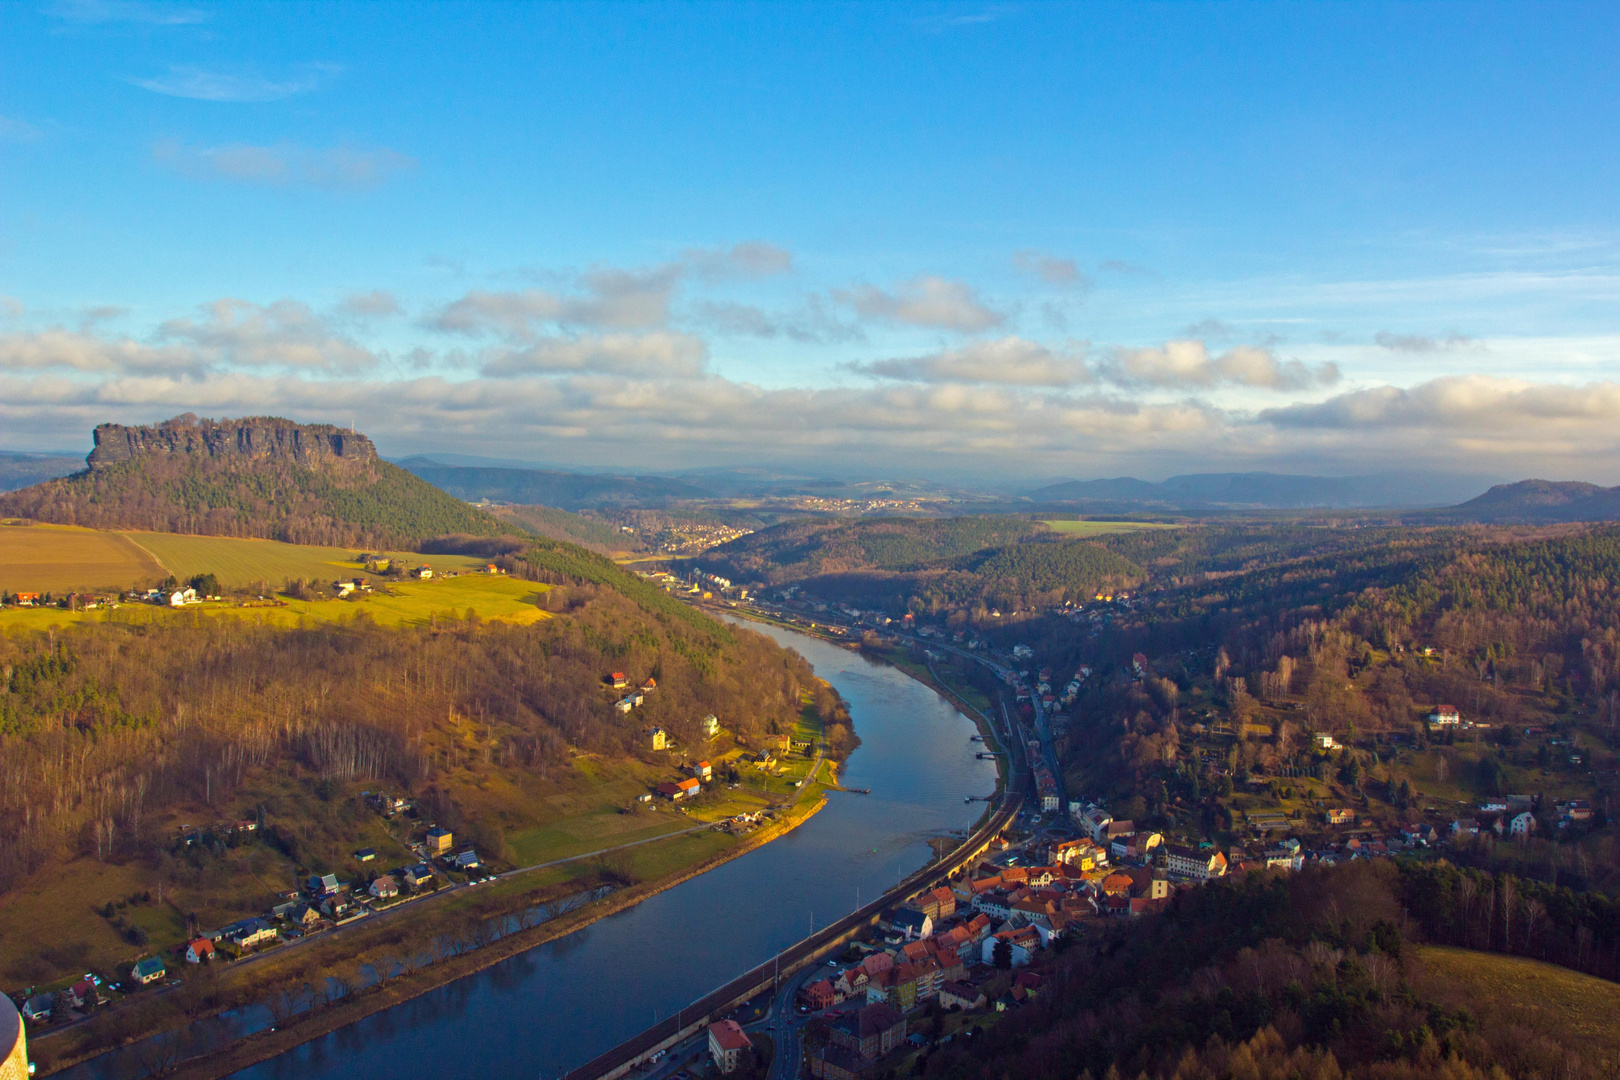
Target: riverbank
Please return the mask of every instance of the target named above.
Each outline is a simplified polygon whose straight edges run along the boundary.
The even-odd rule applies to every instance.
[[[800,827],[825,807],[828,790],[839,790],[839,761],[818,748],[805,772],[801,788],[775,810],[776,817],[733,840],[717,825],[634,842],[617,848],[511,872],[482,886],[457,888],[424,898],[436,910],[411,919],[408,931],[387,916],[361,920],[306,941],[329,954],[305,956],[302,949],[275,949],[258,957],[270,971],[240,972],[241,986],[215,989],[217,1005],[151,1025],[155,1010],[173,1006],[166,996],[132,1004],[149,1023],[138,1034],[88,1052],[76,1052],[71,1040],[93,1030],[47,1032],[71,1041],[59,1057],[53,1045],[38,1057],[41,1076],[56,1075],[111,1054],[130,1053],[148,1073],[156,1072],[145,1059],[164,1061],[167,1068],[189,1053],[179,1032],[211,1017],[275,999],[277,987],[301,987],[311,1006],[278,1023],[275,1029],[251,1033],[179,1064],[179,1075],[203,1080],[237,1071],[581,929],[741,857]],[[648,866],[661,868],[679,860],[684,863],[535,926],[523,926],[523,911],[552,904],[565,892],[589,891],[616,877]],[[423,944],[445,935],[458,936],[457,955],[440,955],[431,963],[408,963],[392,948],[407,933]],[[334,973],[355,985],[358,967],[381,968],[399,969],[383,979],[373,979],[339,999],[315,1007],[316,991]],[[468,922],[501,926],[499,935],[468,932]],[[133,1028],[140,1017],[101,1016],[103,1031],[116,1019]],[[187,979],[203,979],[201,970],[186,969]],[[717,842],[727,845],[721,850],[703,854]]]
[[[520,931],[475,951],[435,963],[415,976],[397,978],[287,1026],[251,1035],[216,1053],[186,1062],[171,1074],[177,1080],[216,1080],[294,1049],[300,1045],[486,969],[512,957],[572,933],[629,908],[771,842],[804,824],[826,805],[825,792],[808,807],[751,834],[724,853],[655,881],[622,889],[601,900],[538,927]]]

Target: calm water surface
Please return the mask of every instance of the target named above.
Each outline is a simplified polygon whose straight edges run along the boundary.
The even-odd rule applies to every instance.
[[[306,1080],[452,1073],[484,1079],[553,1077],[594,1057],[844,914],[928,860],[927,837],[970,826],[985,808],[983,803],[964,804],[965,795],[990,795],[995,783],[994,762],[974,758],[973,725],[932,691],[896,670],[827,643],[778,628],[743,623],[802,653],[847,700],[862,744],[847,761],[846,786],[872,789],[872,795],[832,792],[824,810],[787,836],[608,918],[233,1075],[244,1080]]]

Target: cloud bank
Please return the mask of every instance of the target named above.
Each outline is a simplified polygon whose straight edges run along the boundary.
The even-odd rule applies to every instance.
[[[1306,363],[1255,343],[1212,348],[1203,338],[1185,337],[1145,346],[1041,339],[962,282],[926,274],[886,287],[855,285],[839,294],[803,293],[775,309],[727,294],[795,280],[793,254],[761,241],[722,247],[686,249],[668,262],[634,269],[604,265],[540,277],[524,288],[474,288],[436,299],[405,299],[388,290],[356,290],[318,302],[223,297],[131,330],[132,313],[113,305],[86,306],[59,317],[0,302],[0,427],[18,448],[80,441],[97,422],[153,420],[189,410],[214,415],[276,412],[311,421],[354,414],[390,450],[500,451],[655,468],[768,460],[952,473],[1184,471],[1189,468],[1370,469],[1415,466],[1588,475],[1593,460],[1614,461],[1620,428],[1620,381],[1600,378],[1566,384],[1468,373],[1403,385],[1344,381],[1334,362]],[[822,369],[776,372],[753,351],[800,348],[823,357],[832,339],[867,353],[869,358],[823,362]],[[1428,344],[1392,340],[1378,349],[1424,353]],[[1441,340],[1432,347],[1484,352],[1482,343]],[[1203,329],[1230,339],[1233,327],[1211,320]]]

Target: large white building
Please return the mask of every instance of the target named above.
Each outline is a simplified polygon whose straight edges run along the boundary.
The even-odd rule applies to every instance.
[[[1227,860],[1223,853],[1209,849],[1195,849],[1165,844],[1167,862],[1166,869],[1170,874],[1196,880],[1205,880],[1225,875],[1227,868]]]

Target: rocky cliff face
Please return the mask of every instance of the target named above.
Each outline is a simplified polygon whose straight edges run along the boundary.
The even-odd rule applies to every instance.
[[[103,424],[94,429],[95,447],[86,459],[92,471],[141,457],[165,455],[181,455],[210,460],[211,464],[222,465],[283,461],[326,471],[348,472],[365,470],[377,462],[376,448],[368,437],[331,425],[301,425],[282,418],[257,417],[234,420],[205,420],[188,414],[150,427]]]

